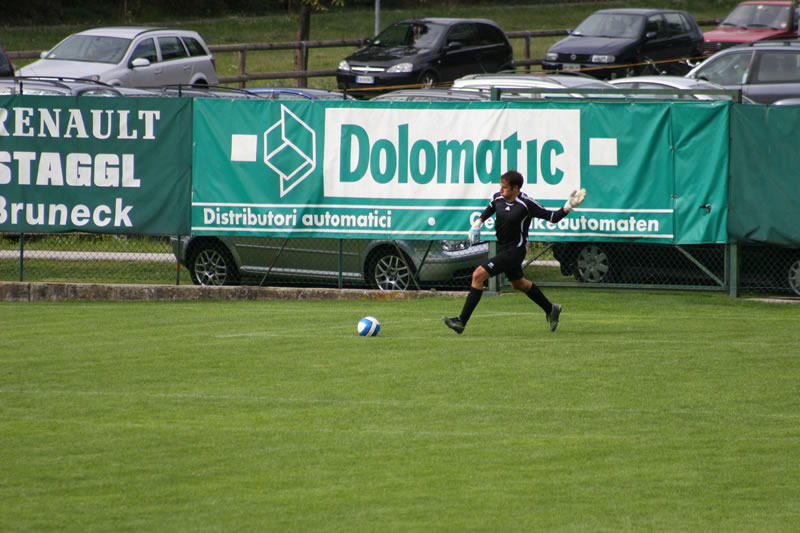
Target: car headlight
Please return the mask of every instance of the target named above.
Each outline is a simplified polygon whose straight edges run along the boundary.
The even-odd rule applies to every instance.
[[[448,252],[453,252],[465,250],[469,248],[469,244],[468,241],[462,240],[442,240],[441,243],[441,247],[443,251]]]
[[[413,63],[406,62],[404,63],[400,63],[393,66],[387,69],[386,73],[407,73],[413,71]]]
[[[614,55],[601,55],[591,55],[591,62],[596,63],[613,63],[616,59]]]
[[[346,60],[342,60],[339,64],[337,68],[338,68],[338,70],[346,71],[350,71],[350,66],[348,62]]]
[[[558,54],[553,52],[547,52],[545,55],[545,60],[550,61],[556,61],[558,58]]]

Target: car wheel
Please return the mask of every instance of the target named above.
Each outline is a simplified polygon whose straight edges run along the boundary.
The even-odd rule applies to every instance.
[[[787,271],[787,278],[788,286],[794,294],[800,296],[800,257],[795,257],[789,264]]]
[[[229,251],[221,244],[217,242],[207,242],[198,247],[192,254],[189,264],[191,278],[194,284],[208,286],[235,285],[239,283],[239,272]]]
[[[406,290],[411,283],[413,272],[410,262],[405,256],[401,256],[397,250],[385,248],[380,250],[371,256],[368,266],[369,278],[373,287],[382,290]]]
[[[576,257],[576,266],[574,274],[577,280],[589,283],[600,283],[609,281],[611,264],[607,249],[597,244],[592,243],[581,247]]]
[[[421,75],[419,81],[420,85],[424,88],[429,88],[435,85],[439,81],[437,76],[434,72],[428,71]]]

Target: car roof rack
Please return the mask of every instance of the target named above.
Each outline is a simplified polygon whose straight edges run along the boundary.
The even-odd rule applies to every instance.
[[[800,46],[800,40],[767,40],[763,41],[756,41],[744,44],[744,46],[753,47],[780,47],[778,46],[793,47]]]

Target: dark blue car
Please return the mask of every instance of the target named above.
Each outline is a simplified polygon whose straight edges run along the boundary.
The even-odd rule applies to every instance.
[[[607,9],[598,11],[589,16],[564,39],[552,46],[545,55],[541,68],[551,71],[581,71],[601,79],[610,79],[646,73],[663,73],[682,75],[690,70],[685,60],[700,57],[703,45],[703,34],[693,17],[685,11],[662,9]]]
[[[481,19],[424,18],[400,21],[388,27],[365,46],[340,62],[336,74],[338,88],[350,91],[357,97],[371,96],[394,89],[431,86],[443,82],[451,81],[467,74],[499,71],[509,69],[513,66],[513,50],[503,30],[494,22]]]

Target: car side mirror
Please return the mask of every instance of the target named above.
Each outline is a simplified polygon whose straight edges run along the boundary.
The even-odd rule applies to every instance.
[[[46,58],[46,57],[49,52],[49,51],[45,50],[47,51],[42,51],[40,54],[40,58],[42,59]]]
[[[657,33],[652,31],[646,33],[645,38],[647,40],[651,40],[656,38],[657,34]]]
[[[137,68],[149,66],[151,64],[149,60],[147,58],[139,57],[134,59],[133,59],[130,64],[131,68]]]
[[[459,41],[452,41],[447,44],[445,49],[448,51],[463,48],[464,44],[463,42]]]

